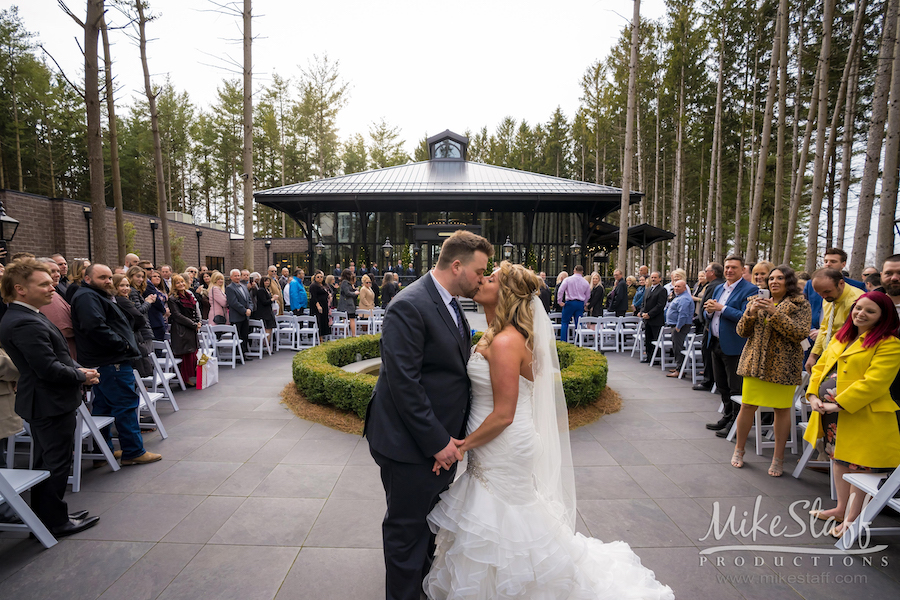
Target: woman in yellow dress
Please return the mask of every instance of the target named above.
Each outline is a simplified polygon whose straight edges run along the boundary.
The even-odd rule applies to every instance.
[[[829,510],[814,510],[809,512],[821,520],[832,519],[840,524],[830,531],[837,538],[843,534],[843,522],[851,523],[859,516],[865,494],[843,479],[843,475],[852,472],[888,472],[900,465],[900,433],[897,414],[898,406],[890,396],[890,387],[900,367],[900,340],[897,336],[900,323],[892,300],[882,292],[874,291],[861,295],[851,310],[851,316],[835,335],[813,369],[807,395],[812,411],[804,439],[814,445],[819,437],[825,437],[825,447],[832,460],[834,481],[837,493],[837,506]]]
[[[773,459],[767,473],[776,478],[783,474],[784,450],[791,428],[790,409],[796,387],[801,383],[803,364],[803,350],[800,343],[810,334],[811,308],[799,287],[795,272],[787,265],[780,265],[769,272],[767,284],[771,296],[763,295],[751,297],[743,316],[736,327],[738,335],[748,338],[738,365],[737,373],[743,377],[741,409],[737,418],[736,446],[731,462],[734,468],[743,468],[746,441],[754,420],[755,412],[759,406],[774,408],[775,449]]]

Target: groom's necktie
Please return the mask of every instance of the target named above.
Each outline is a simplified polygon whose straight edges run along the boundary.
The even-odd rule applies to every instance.
[[[461,310],[457,301],[456,298],[451,298],[450,306],[454,309],[457,319],[457,325],[458,331],[461,337],[465,340],[466,338],[466,332],[465,323],[462,316]]]

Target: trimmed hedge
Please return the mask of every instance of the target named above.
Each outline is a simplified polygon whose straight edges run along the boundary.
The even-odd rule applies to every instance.
[[[340,409],[354,412],[363,419],[378,377],[372,375],[348,372],[340,368],[357,361],[357,354],[364,360],[380,356],[380,334],[332,341],[296,354],[292,364],[293,380],[298,389],[311,403],[330,404]],[[606,386],[608,371],[607,357],[597,352],[573,346],[567,343],[557,342],[557,347],[567,405],[571,408],[595,402]],[[480,334],[475,334],[473,344],[480,340]]]

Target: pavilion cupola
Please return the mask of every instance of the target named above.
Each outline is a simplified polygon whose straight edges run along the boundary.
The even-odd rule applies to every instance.
[[[428,147],[430,160],[444,160],[465,161],[467,154],[468,138],[448,130],[436,135],[429,137],[426,142]]]

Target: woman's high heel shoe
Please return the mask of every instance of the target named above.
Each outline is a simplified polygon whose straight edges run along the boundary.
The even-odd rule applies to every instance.
[[[778,477],[782,476],[783,472],[783,465],[784,459],[773,458],[772,462],[768,470],[768,474],[773,477]]]
[[[744,464],[743,458],[745,454],[745,450],[741,450],[735,449],[731,461],[731,466],[738,468],[742,468]]]

